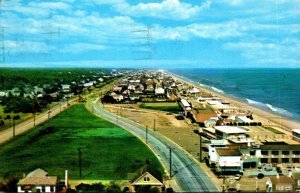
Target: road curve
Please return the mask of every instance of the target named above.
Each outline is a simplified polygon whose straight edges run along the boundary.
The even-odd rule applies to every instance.
[[[147,144],[154,152],[166,167],[169,169],[170,147],[172,152],[172,177],[176,182],[180,188],[179,192],[217,192],[219,191],[210,179],[208,175],[199,166],[191,156],[176,144],[172,141],[165,137],[160,134],[148,129]],[[98,103],[92,102],[92,109],[95,114],[99,115],[105,119],[118,125],[132,133],[143,141],[146,142],[146,129],[142,126],[130,120],[120,117],[115,114],[109,112],[104,109]]]

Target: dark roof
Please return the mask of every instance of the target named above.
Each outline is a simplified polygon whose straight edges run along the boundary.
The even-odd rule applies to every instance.
[[[287,145],[289,144],[283,141],[270,142],[266,141],[268,142],[261,142],[265,145]]]
[[[238,149],[216,149],[217,153],[221,156],[240,156],[242,155]]]
[[[281,144],[268,145],[270,144],[266,145],[262,145],[260,146],[261,150],[300,150],[300,144],[286,144],[287,143],[280,145]]]

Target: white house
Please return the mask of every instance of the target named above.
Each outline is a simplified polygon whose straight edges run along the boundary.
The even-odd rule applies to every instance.
[[[238,149],[232,148],[217,148],[216,151],[217,158],[216,160],[216,164],[217,170],[221,172],[221,173],[228,172],[242,173],[243,171],[242,155]]]
[[[50,193],[56,192],[56,188],[58,181],[58,180],[57,176],[48,176],[48,173],[43,170],[39,168],[30,173],[23,179],[19,181],[17,185],[18,193],[28,192],[29,193],[33,192]]]
[[[165,89],[161,88],[162,87],[157,87],[155,90],[155,94],[158,95],[166,94],[165,93]]]
[[[70,86],[71,88],[71,86],[67,84],[62,84],[61,87],[62,87],[62,91],[66,93],[70,92],[71,90]]]

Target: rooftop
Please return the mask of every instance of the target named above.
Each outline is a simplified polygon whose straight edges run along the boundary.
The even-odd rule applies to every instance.
[[[219,149],[217,148],[216,150],[219,155],[222,156],[240,156],[242,155],[238,149]]]
[[[235,134],[244,133],[248,132],[246,130],[239,127],[231,126],[215,126],[214,128],[219,131],[223,133],[230,134]]]
[[[275,176],[271,176],[270,178],[272,182],[272,183],[277,184],[283,183],[285,184],[289,183],[293,183],[293,178],[285,176],[278,176],[280,177]]]

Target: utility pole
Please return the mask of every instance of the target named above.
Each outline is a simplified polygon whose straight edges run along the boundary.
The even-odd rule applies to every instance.
[[[148,126],[146,124],[146,144],[148,144]]]
[[[156,131],[156,125],[154,124],[156,124],[155,120],[156,121],[154,117],[154,121],[153,130]]]
[[[4,31],[4,27],[0,26],[1,30],[0,39],[1,44],[0,47],[1,45],[0,50],[1,48],[0,52],[1,52],[0,54],[2,62],[5,63],[5,42]]]
[[[13,117],[13,138],[15,138],[15,119]]]
[[[50,119],[51,110],[49,108],[48,113],[48,119]]]
[[[33,115],[34,127],[36,126],[36,112],[34,111]]]
[[[169,147],[169,164],[170,172],[169,170],[170,175],[170,179],[172,176],[172,149],[173,148]]]
[[[199,152],[200,150],[199,158],[199,162],[202,163],[202,132],[199,132],[200,142],[200,147]]]
[[[81,180],[82,174],[82,160],[81,162],[82,157],[81,159],[82,153],[80,148],[78,148],[78,152],[79,166],[79,176]]]

